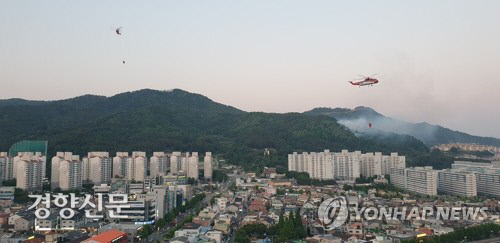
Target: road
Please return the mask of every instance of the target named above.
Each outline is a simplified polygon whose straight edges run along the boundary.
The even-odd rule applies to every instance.
[[[180,222],[184,220],[187,216],[194,215],[197,211],[202,205],[207,205],[216,194],[213,192],[206,192],[206,197],[201,201],[193,208],[184,213],[181,214],[177,217],[176,222]],[[162,229],[154,231],[148,238],[148,242],[157,242],[155,241],[163,242],[163,235],[170,230],[174,226],[167,225]],[[226,193],[229,189],[229,185],[239,176],[237,175],[230,174],[228,178],[225,182],[219,184],[218,188],[216,192],[219,193]],[[241,213],[238,218],[238,226],[241,219]],[[231,237],[227,237],[232,240],[233,236],[233,231]]]

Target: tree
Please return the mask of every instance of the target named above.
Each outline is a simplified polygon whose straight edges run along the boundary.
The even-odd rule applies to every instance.
[[[302,218],[300,214],[299,210],[296,211],[294,222],[295,230],[297,237],[297,238],[302,239],[306,237],[307,235],[307,233],[304,226],[302,222]]]
[[[166,225],[166,220],[164,218],[162,218],[158,220],[157,219],[156,226],[157,227],[161,229],[162,228]]]
[[[150,225],[144,225],[139,232],[139,235],[141,239],[147,239],[148,237],[148,236],[152,234],[152,229]]]
[[[24,190],[19,188],[15,188],[14,195],[14,202],[17,203],[21,204],[26,203],[29,201],[28,192],[24,191]]]
[[[187,179],[187,184],[191,185],[195,185],[196,184],[196,180],[194,178],[190,177]]]
[[[284,239],[286,242],[286,240],[295,238],[295,230],[293,220],[293,212],[290,212],[288,219],[284,220],[284,222],[281,227],[280,225],[279,235],[280,239]]]
[[[228,178],[227,174],[224,171],[220,170],[213,170],[213,179],[212,179],[213,181],[221,183],[222,182],[226,181]]]
[[[343,189],[344,191],[348,191],[353,189],[353,187],[349,185],[345,184],[344,183]]]
[[[476,226],[463,229],[459,229],[447,234],[436,236],[431,237],[424,240],[424,242],[463,242],[465,239],[469,241],[475,241],[484,239],[493,238],[500,232],[500,225],[492,223],[489,223]],[[416,240],[408,240],[404,243],[411,243],[422,242]]]
[[[14,178],[9,180],[5,180],[2,182],[2,186],[16,186],[16,179]]]

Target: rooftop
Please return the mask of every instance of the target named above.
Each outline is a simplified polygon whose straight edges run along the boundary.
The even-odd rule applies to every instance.
[[[84,242],[100,242],[104,243],[111,242],[120,237],[126,237],[127,233],[117,230],[110,230],[92,237]]]

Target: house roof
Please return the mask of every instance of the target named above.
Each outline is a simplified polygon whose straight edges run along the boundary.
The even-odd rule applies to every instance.
[[[111,230],[97,235],[91,238],[87,241],[83,241],[86,242],[102,242],[104,243],[111,242],[116,239],[122,236],[126,236],[127,234],[127,233],[117,230]]]
[[[180,236],[178,237],[173,238],[169,241],[171,242],[178,241],[185,242],[189,242],[189,238],[185,236]]]
[[[187,225],[186,223],[182,229],[198,229],[202,226],[201,225],[194,223],[187,223]]]

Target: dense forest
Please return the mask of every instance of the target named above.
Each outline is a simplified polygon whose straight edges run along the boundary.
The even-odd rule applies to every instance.
[[[314,116],[298,113],[279,114],[275,113],[245,112],[230,106],[217,103],[201,95],[177,89],[169,91],[143,90],[124,93],[109,97],[87,95],[65,100],[53,101],[29,101],[18,99],[0,100],[0,151],[6,151],[15,142],[26,139],[41,140],[49,140],[49,158],[57,151],[70,151],[83,156],[89,151],[109,151],[112,155],[117,151],[195,151],[201,152],[211,151],[230,163],[242,165],[249,168],[257,168],[263,166],[285,166],[288,152],[319,151],[325,149],[336,151],[343,149],[367,151],[380,151],[386,153],[395,151],[408,156],[408,163],[419,165],[432,164],[438,167],[447,167],[452,160],[441,153],[431,154],[428,148],[420,141],[410,136],[359,137],[338,123],[335,118],[320,115]],[[264,156],[264,149],[269,149],[270,155]]]

